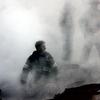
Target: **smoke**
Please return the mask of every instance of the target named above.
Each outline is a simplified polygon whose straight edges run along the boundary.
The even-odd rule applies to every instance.
[[[91,53],[90,57],[91,55],[90,63],[85,63],[81,66],[80,63],[84,61],[82,60],[83,54],[83,47],[85,43],[85,39],[83,34],[84,34],[80,24],[81,17],[82,18],[89,7],[88,2],[87,0],[81,1],[83,0],[40,0],[4,0],[0,0],[0,77],[0,87],[3,91],[3,95],[7,100],[7,96],[9,100],[21,99],[28,100],[34,98],[34,100],[41,100],[48,97],[53,97],[55,93],[61,92],[67,87],[77,86],[93,82],[99,82],[99,74],[98,74],[100,70],[96,63],[91,63],[92,61],[96,61],[97,63],[97,58],[100,59],[94,54],[95,50]],[[34,46],[34,42],[38,40],[42,40],[46,41],[47,49],[53,56],[58,65],[59,73],[57,79],[58,80],[52,79],[42,79],[36,84],[33,82],[34,78],[31,78],[35,75],[34,74],[30,74],[28,83],[25,85],[21,85],[19,81],[20,74],[22,70],[24,64],[28,56],[35,50]],[[66,57],[70,57],[68,59],[68,61]],[[23,96],[29,96],[27,97],[23,98],[25,97]],[[66,55],[69,54],[69,56]],[[71,64],[68,63],[73,63]]]
[[[60,22],[62,33],[64,36],[63,36],[65,44],[64,42],[64,52],[65,50],[64,58],[66,61],[70,61],[72,50],[72,44],[73,38],[72,40],[74,31],[73,26],[74,25],[72,16],[73,16],[71,9],[72,10],[73,9],[71,5],[68,4],[64,6],[63,14],[62,15],[61,20],[61,24]]]

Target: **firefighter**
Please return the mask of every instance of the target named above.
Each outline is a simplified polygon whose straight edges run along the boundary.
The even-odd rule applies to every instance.
[[[33,51],[32,55],[29,56],[23,68],[21,76],[21,83],[24,84],[27,82],[27,78],[30,71],[34,70],[35,74],[35,76],[34,81],[36,82],[43,77],[48,79],[48,78],[52,76],[56,76],[58,72],[56,64],[53,58],[50,53],[49,54],[46,50],[46,46],[44,41],[38,41],[35,43],[35,47],[36,49],[37,50]]]

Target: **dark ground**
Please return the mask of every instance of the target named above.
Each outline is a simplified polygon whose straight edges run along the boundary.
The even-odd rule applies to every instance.
[[[94,96],[98,96],[100,94],[99,89],[100,91],[100,84],[88,84],[86,85],[85,85],[78,87],[66,89],[65,90],[63,93],[55,95],[56,96],[52,99],[48,99],[51,100],[95,100],[93,98]],[[98,99],[96,100],[100,100],[100,98]]]

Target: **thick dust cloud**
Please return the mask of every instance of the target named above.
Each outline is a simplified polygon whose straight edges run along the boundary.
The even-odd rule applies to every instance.
[[[8,100],[14,100],[19,98],[23,100],[23,95],[30,95],[32,92],[34,95],[34,100],[41,100],[41,98],[47,98],[51,97],[55,94],[63,91],[65,87],[70,87],[82,85],[87,83],[100,82],[99,77],[100,68],[99,67],[100,63],[99,61],[100,59],[98,55],[99,53],[99,42],[96,40],[97,36],[92,35],[95,30],[95,33],[99,33],[99,29],[100,23],[96,24],[99,20],[99,12],[95,9],[97,0],[95,2],[87,0],[51,0],[0,0],[0,77],[0,86],[3,91],[5,98],[12,97]],[[19,81],[20,75],[25,62],[28,57],[35,49],[34,45],[37,40],[44,40],[46,43],[47,51],[51,53],[55,60],[59,69],[58,80],[51,79],[48,81],[42,78],[38,84],[34,84],[32,79],[32,74],[29,75],[29,83],[23,87]],[[86,61],[84,59],[85,57],[88,58]],[[95,42],[91,42],[93,38]],[[84,56],[88,54],[88,57]],[[27,97],[26,100],[30,100]],[[92,13],[95,12],[96,14]],[[32,83],[33,82],[33,84],[29,84]],[[86,48],[86,53],[85,51]]]

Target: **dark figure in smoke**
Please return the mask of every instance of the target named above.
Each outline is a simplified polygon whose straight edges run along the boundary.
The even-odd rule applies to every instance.
[[[37,82],[39,79],[44,77],[45,78],[50,78],[52,76],[56,76],[57,74],[57,68],[54,60],[52,56],[47,52],[46,53],[46,49],[45,42],[43,41],[37,41],[35,45],[36,51],[34,51],[32,55],[30,55],[26,62],[22,72],[21,79],[21,83],[24,83],[22,84],[26,83],[27,78],[28,74],[31,70],[34,70],[35,72],[35,80],[33,81]]]
[[[95,46],[98,51],[98,52],[100,56],[100,0],[93,0],[90,2],[91,6],[88,13],[87,15],[86,13],[87,17],[85,15],[85,19],[84,17],[81,21],[82,28],[84,28],[84,31],[85,35],[84,33],[85,40],[84,55],[84,61],[87,61],[90,53],[93,46]]]
[[[63,13],[61,19],[60,23],[62,32],[64,37],[64,60],[69,62],[71,60],[72,48],[72,41],[73,33],[72,35],[73,31],[73,24],[72,11],[71,6],[70,8],[68,4],[67,6],[65,5]]]

